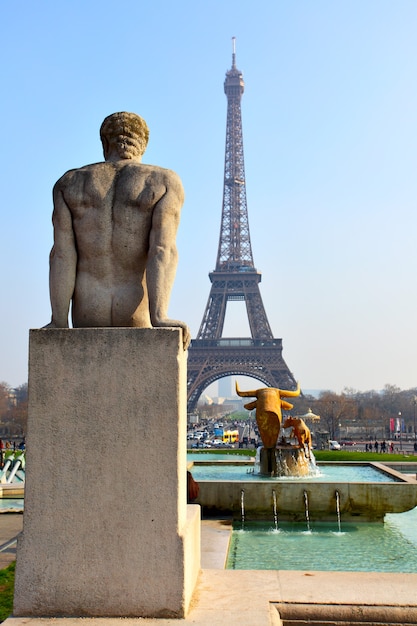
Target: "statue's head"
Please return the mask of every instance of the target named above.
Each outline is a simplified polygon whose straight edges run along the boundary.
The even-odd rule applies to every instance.
[[[139,158],[143,155],[146,149],[149,137],[149,130],[145,120],[135,113],[123,112],[119,112],[110,115],[104,119],[100,129],[100,136],[103,146],[104,159],[113,158],[126,159]]]

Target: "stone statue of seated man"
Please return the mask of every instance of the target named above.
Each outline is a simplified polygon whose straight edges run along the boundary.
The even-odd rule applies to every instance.
[[[53,214],[54,242],[50,257],[50,292],[52,320],[45,328],[67,328],[70,303],[73,327],[179,327],[183,329],[183,345],[186,350],[190,341],[190,333],[186,323],[168,318],[168,306],[177,266],[176,235],[184,198],[182,183],[174,171],[140,163],[148,142],[149,131],[145,121],[134,113],[121,112],[110,115],[103,121],[100,131],[105,161],[68,171],[55,184],[53,194],[54,205]]]

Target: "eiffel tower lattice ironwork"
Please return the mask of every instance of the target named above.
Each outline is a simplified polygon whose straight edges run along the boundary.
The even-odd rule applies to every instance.
[[[282,356],[282,339],[274,338],[264,308],[259,288],[261,274],[254,266],[250,237],[246,196],[241,108],[241,98],[244,91],[243,75],[236,66],[235,41],[233,37],[232,67],[226,74],[224,89],[227,99],[227,118],[223,198],[221,225],[216,269],[208,275],[212,284],[208,301],[197,337],[191,342],[188,358],[188,412],[194,411],[202,391],[213,382],[223,377],[233,375],[248,375],[261,381],[267,386],[290,389],[297,385]],[[245,301],[251,335],[251,338],[222,338],[227,302],[234,300]]]

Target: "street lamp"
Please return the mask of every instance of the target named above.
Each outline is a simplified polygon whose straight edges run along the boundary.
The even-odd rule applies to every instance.
[[[399,426],[400,429],[399,434],[400,446],[400,450],[402,450],[402,430],[401,415],[401,411],[398,412]]]

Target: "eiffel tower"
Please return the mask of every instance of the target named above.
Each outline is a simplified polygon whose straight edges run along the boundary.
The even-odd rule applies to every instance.
[[[198,334],[189,347],[187,389],[188,411],[192,412],[205,388],[218,379],[232,375],[246,375],[260,380],[267,386],[289,389],[296,388],[296,383],[282,356],[282,339],[274,338],[264,308],[259,288],[261,274],[254,266],[250,237],[246,196],[242,126],[240,102],[244,89],[243,75],[236,66],[235,37],[233,39],[232,67],[226,74],[224,89],[227,99],[227,119],[222,216],[216,268],[208,275],[212,284],[207,304]],[[251,335],[251,338],[222,338],[227,301],[245,301]]]

